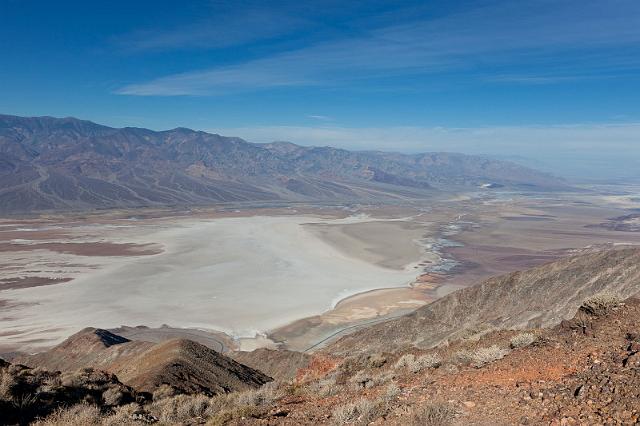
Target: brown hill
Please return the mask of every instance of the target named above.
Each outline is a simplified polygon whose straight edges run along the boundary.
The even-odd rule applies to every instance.
[[[625,298],[640,291],[640,249],[622,249],[570,257],[531,269],[489,279],[480,284],[454,292],[406,316],[375,325],[346,336],[329,345],[323,352],[340,355],[361,351],[392,351],[409,347],[429,348],[447,341],[484,333],[493,329],[540,327],[551,326],[573,316],[583,300],[605,289]]]
[[[129,359],[144,352],[152,347],[153,343],[141,341],[132,341],[104,330],[88,327],[75,334],[56,346],[45,352],[15,358],[13,361],[35,367],[40,367],[50,370],[73,371],[83,368],[90,367],[114,372],[114,363],[121,359]]]
[[[33,355],[19,357],[13,361],[34,367],[39,367],[51,370],[72,371],[89,367],[107,371],[117,375],[126,384],[140,391],[153,392],[159,385],[166,384],[183,393],[193,393],[216,394],[259,387],[272,379],[269,376],[235,361],[196,342],[180,339],[175,339],[156,344],[142,341],[131,341],[101,329],[87,328],[72,336],[57,346],[45,352]]]
[[[235,361],[193,341],[181,339],[174,339],[155,345],[147,351],[134,358],[126,360],[122,359],[117,361],[116,375],[122,380],[136,389],[152,391],[161,385],[166,384],[184,393],[201,393],[209,395],[256,388],[272,380],[269,376]]]

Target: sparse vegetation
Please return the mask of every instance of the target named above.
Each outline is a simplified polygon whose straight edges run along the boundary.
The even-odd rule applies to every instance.
[[[395,369],[401,369],[406,368],[410,365],[415,362],[415,355],[411,354],[405,354],[400,357],[397,361],[394,366]]]
[[[442,359],[436,354],[428,354],[417,357],[414,365],[410,367],[410,371],[414,372],[414,373],[426,368],[435,368],[439,367],[442,363]]]
[[[364,371],[360,371],[354,375],[349,381],[352,385],[354,389],[358,389],[369,388],[375,385],[372,375]]]
[[[492,362],[502,358],[510,351],[500,348],[496,345],[484,348],[480,348],[474,351],[471,355],[472,364],[476,367],[479,368]]]
[[[154,401],[158,401],[165,398],[171,397],[176,395],[176,390],[171,386],[167,384],[161,384],[153,393],[153,399]]]
[[[103,418],[100,410],[96,405],[79,404],[66,409],[60,408],[45,419],[33,423],[34,426],[84,426],[101,425]]]
[[[417,357],[412,354],[406,354],[399,358],[395,365],[395,369],[407,369],[413,373],[417,373],[427,368],[435,368],[439,367],[442,363],[442,359],[438,355],[434,354],[427,354]]]
[[[339,406],[333,410],[332,417],[335,424],[340,425],[349,424],[366,425],[377,418],[381,415],[380,403],[379,402],[366,399],[361,399],[353,403],[349,403]]]
[[[37,368],[33,369],[20,365],[4,363],[0,359],[0,411],[3,421],[10,424],[27,424],[38,418],[43,418],[54,413],[58,416],[67,415],[59,408],[71,406],[81,403],[85,404],[73,409],[77,411],[77,417],[84,418],[97,409],[104,409],[133,402],[138,395],[131,389],[119,382],[116,377],[108,373],[100,372],[88,369],[62,374],[58,372],[51,372]]]
[[[367,361],[368,367],[373,368],[379,368],[383,366],[387,362],[387,358],[384,355],[380,354],[374,354],[370,356],[369,357]]]
[[[464,366],[469,365],[473,362],[473,352],[468,350],[463,349],[456,352],[452,355],[451,360],[454,364],[460,365]]]
[[[281,397],[281,394],[277,384],[272,382],[265,385],[258,389],[242,392],[238,394],[238,402],[240,405],[255,406],[263,406],[272,404],[276,400]]]
[[[386,388],[385,393],[385,397],[387,400],[391,400],[397,397],[401,392],[401,390],[396,383],[390,383]]]
[[[621,298],[615,294],[608,292],[603,292],[595,295],[585,300],[582,305],[581,309],[588,313],[592,315],[598,316],[607,314],[611,309],[617,306],[621,303]]]
[[[184,395],[179,395],[169,398],[165,398],[158,401],[154,401],[149,408],[149,412],[156,417],[162,422],[173,424],[186,421],[195,417],[203,416],[207,411],[211,403],[211,398],[201,395],[194,396]]]
[[[522,333],[515,336],[510,340],[510,347],[513,349],[525,347],[530,345],[536,341],[536,336],[531,333]]]
[[[452,405],[445,403],[433,403],[428,405],[419,406],[410,413],[410,424],[417,426],[443,426],[451,424],[457,415],[457,410]]]
[[[342,386],[337,384],[335,376],[332,375],[325,378],[312,382],[308,387],[309,393],[317,395],[321,397],[328,397],[336,395],[342,390]]]

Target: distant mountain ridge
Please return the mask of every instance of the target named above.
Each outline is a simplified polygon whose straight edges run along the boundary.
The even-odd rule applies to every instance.
[[[250,143],[241,139],[182,128],[158,132],[141,128],[113,128],[74,118],[0,116],[0,213],[36,212],[50,210],[71,210],[152,206],[202,205],[223,202],[260,201],[331,201],[423,198],[440,189],[480,185],[489,182],[520,189],[551,190],[567,188],[562,181],[552,176],[508,162],[461,154],[435,153],[409,155],[380,152],[355,152],[329,147],[304,147],[286,142],[263,144]]]

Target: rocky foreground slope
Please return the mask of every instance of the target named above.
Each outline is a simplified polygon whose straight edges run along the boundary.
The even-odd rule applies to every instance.
[[[628,297],[640,291],[640,250],[635,248],[619,250],[612,250],[570,257],[527,270],[491,278],[477,285],[454,292],[408,315],[370,327],[347,336],[330,345],[325,351],[332,354],[347,354],[355,352],[391,351],[409,347],[429,348],[449,341],[480,334],[497,329],[519,329],[550,326],[574,315],[581,303],[590,296],[603,291],[610,291],[622,297]]]
[[[40,425],[185,424],[332,425],[507,425],[640,424],[640,300],[637,296],[639,250],[619,250],[573,257],[517,274],[486,281],[474,300],[465,289],[447,303],[456,313],[467,316],[467,320],[446,318],[441,321],[447,326],[432,335],[432,322],[424,324],[421,337],[417,326],[396,330],[400,344],[381,345],[380,339],[394,335],[367,334],[371,344],[362,345],[363,333],[355,340],[342,339],[337,345],[310,355],[265,350],[235,355],[255,367],[264,366],[281,379],[258,387],[256,383],[240,391],[208,395],[186,384],[200,381],[217,361],[217,369],[230,368],[224,356],[193,350],[192,344],[173,341],[143,349],[143,342],[130,342],[91,328],[74,337],[93,349],[84,351],[72,340],[41,357],[32,357],[30,362],[69,370],[59,374],[7,363],[0,364],[0,409],[0,420],[7,424],[29,421],[50,414]],[[151,383],[147,393],[138,383],[87,368],[70,371],[84,362],[93,362],[107,369],[121,368],[126,378],[126,363],[140,366],[140,355],[161,380]],[[155,363],[154,351],[169,353],[176,347],[188,348],[195,369],[184,368],[184,374],[169,374],[174,362]],[[469,332],[455,333],[454,328],[474,324]],[[351,353],[345,349],[348,341],[358,345]],[[490,322],[490,326],[477,328],[484,321]],[[96,349],[101,356],[88,354]],[[63,404],[68,409],[54,411]]]
[[[422,198],[432,195],[434,189],[455,186],[473,186],[490,183],[524,189],[547,190],[567,188],[559,179],[512,163],[459,154],[433,153],[411,155],[377,152],[354,152],[327,147],[303,147],[288,143],[253,144],[240,139],[181,128],[159,132],[138,128],[113,128],[72,118],[35,117],[31,118],[0,115],[0,214],[37,211],[149,206],[202,205],[221,202],[266,201],[371,200]]]

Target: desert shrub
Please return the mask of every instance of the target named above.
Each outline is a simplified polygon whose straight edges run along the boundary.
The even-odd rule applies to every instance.
[[[207,426],[222,426],[227,424],[235,419],[245,419],[251,417],[257,417],[262,415],[266,412],[256,407],[243,406],[241,407],[236,407],[221,411],[209,418],[207,422]],[[245,424],[246,422],[240,423]]]
[[[196,395],[185,398],[185,403],[178,407],[178,417],[185,419],[190,419],[204,416],[210,403],[210,398],[205,395]]]
[[[0,373],[0,399],[9,401],[13,399],[15,388],[17,387],[18,383],[16,376],[9,371],[9,369],[3,369]]]
[[[12,405],[21,412],[27,412],[37,403],[38,399],[35,394],[22,394],[13,398]]]
[[[411,363],[412,365],[415,361],[415,355],[411,354],[405,354],[398,359],[394,366],[395,369],[400,369],[407,368]]]
[[[416,373],[426,368],[435,368],[439,367],[442,363],[442,359],[436,354],[426,354],[421,356],[420,356],[415,359],[415,363],[409,366],[410,371]]]
[[[379,368],[383,366],[387,361],[386,357],[384,355],[380,354],[374,354],[368,357],[367,363],[368,367],[373,368]]]
[[[373,376],[372,378],[374,386],[384,385],[397,377],[396,373],[393,371],[386,371]]]
[[[209,406],[205,413],[205,417],[212,417],[218,413],[223,412],[227,410],[231,410],[238,405],[238,392],[233,392],[233,393],[217,395],[211,398],[209,402]]]
[[[205,416],[212,399],[204,395],[178,395],[174,397],[162,399],[158,401],[154,401],[149,408],[149,412],[163,422],[174,424],[178,422],[185,422],[195,418]]]
[[[480,348],[474,351],[471,356],[473,365],[479,368],[487,364],[502,358],[508,353],[508,350],[502,349],[495,345],[484,348]]]
[[[353,403],[348,403],[335,408],[332,413],[332,418],[335,424],[339,425],[348,424],[353,424],[366,425],[380,416],[380,404],[377,402],[365,399],[361,399]]]
[[[461,365],[469,365],[472,363],[473,359],[473,352],[468,350],[463,349],[456,352],[452,355],[451,360],[454,364]]]
[[[346,376],[350,376],[359,371],[367,367],[369,362],[369,356],[363,355],[354,355],[344,359],[337,369],[339,374]]]
[[[118,387],[112,387],[103,392],[102,397],[103,400],[106,405],[113,406],[119,405],[123,402],[124,398],[124,394]]]
[[[290,396],[299,396],[304,394],[306,389],[303,383],[296,381],[292,381],[287,384],[283,389],[283,393]]]
[[[370,387],[374,386],[374,381],[372,375],[363,371],[360,371],[352,377],[349,381],[354,389],[370,388]]]
[[[149,415],[145,416],[144,412],[138,403],[134,403],[129,404],[114,408],[112,414],[104,418],[102,425],[105,426],[120,426],[124,424],[130,424],[134,421],[136,414],[141,418],[147,417],[149,422],[156,420]]]
[[[531,333],[523,333],[513,337],[510,341],[510,346],[512,349],[525,347],[530,345],[536,341],[536,336]]]
[[[172,397],[176,395],[176,390],[172,386],[165,384],[163,384],[157,388],[156,389],[153,393],[152,398],[155,401],[157,401],[165,398]]]
[[[406,354],[399,358],[395,365],[395,369],[407,369],[413,373],[417,373],[421,371],[426,368],[432,368],[439,367],[442,362],[441,358],[435,354],[427,354],[417,357],[412,354]]]
[[[43,380],[42,389],[43,392],[54,392],[62,387],[62,381],[60,375],[56,374],[54,375],[50,375]]]
[[[385,397],[387,400],[391,400],[397,397],[401,392],[401,390],[396,383],[390,383],[386,388],[385,393]]]
[[[614,307],[618,306],[621,302],[621,298],[613,293],[607,292],[603,292],[592,296],[584,301],[581,307],[581,309],[592,315],[602,315],[606,314]]]
[[[332,376],[319,380],[309,385],[308,391],[313,394],[317,395],[321,397],[328,397],[336,395],[342,390],[342,386],[338,385],[336,382],[336,378]]]
[[[86,388],[91,387],[95,387],[96,385],[105,384],[113,380],[114,376],[106,372],[89,368],[84,368],[74,372],[64,373],[61,378],[61,384],[66,387]]]
[[[79,404],[71,407],[72,408],[62,408],[57,410],[43,420],[36,421],[31,425],[38,426],[85,426],[100,425],[103,419],[99,408],[94,405]]]
[[[258,389],[246,391],[238,394],[238,398],[237,401],[239,405],[254,406],[264,406],[273,404],[278,399],[282,397],[276,384],[274,385],[267,384]]]
[[[410,414],[410,424],[417,426],[444,426],[452,423],[457,414],[457,410],[449,404],[445,403],[434,403],[430,404],[424,405],[415,408]]]

